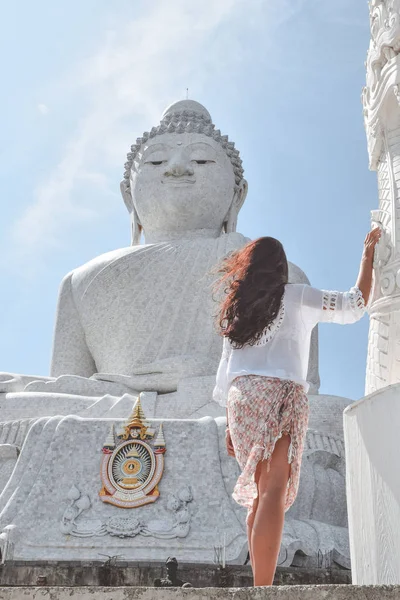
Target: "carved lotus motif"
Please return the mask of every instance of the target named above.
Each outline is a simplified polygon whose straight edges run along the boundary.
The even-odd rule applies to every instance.
[[[193,498],[192,491],[189,485],[184,487],[178,492],[178,496],[181,501],[187,503],[191,502]]]
[[[67,496],[69,500],[73,502],[74,501],[78,500],[80,498],[81,494],[77,487],[74,484],[70,489]]]
[[[167,501],[167,506],[168,510],[176,512],[174,511],[176,511],[180,508],[181,504],[180,500],[174,495],[172,494],[170,494]]]
[[[89,497],[87,495],[83,495],[85,496],[81,496],[76,502],[76,505],[79,509],[82,512],[90,508],[91,504]]]
[[[106,529],[109,534],[113,536],[122,537],[120,538],[129,537],[133,537],[137,535],[141,532],[142,526],[141,522],[137,519],[133,517],[124,517],[116,516],[111,518],[110,518],[106,524]]]

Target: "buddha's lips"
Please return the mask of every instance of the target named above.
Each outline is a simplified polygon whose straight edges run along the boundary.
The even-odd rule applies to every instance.
[[[178,178],[172,177],[171,178],[167,178],[162,180],[163,184],[167,183],[168,184],[193,184],[197,181],[194,179],[182,178]]]

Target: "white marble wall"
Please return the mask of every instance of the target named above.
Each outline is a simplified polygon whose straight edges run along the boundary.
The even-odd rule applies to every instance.
[[[344,414],[344,427],[346,451],[347,496],[352,574],[353,583],[358,585],[393,584],[400,584],[400,471],[398,463],[399,450],[400,396],[400,385],[394,385],[379,391],[348,407]]]

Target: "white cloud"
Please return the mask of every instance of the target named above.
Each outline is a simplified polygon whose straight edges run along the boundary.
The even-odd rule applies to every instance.
[[[98,51],[87,59],[79,62],[54,85],[51,104],[56,105],[57,95],[66,101],[87,107],[73,131],[66,133],[67,143],[61,138],[59,145],[66,148],[58,163],[32,194],[32,201],[10,228],[12,256],[18,255],[25,262],[36,264],[48,249],[68,242],[69,230],[75,225],[95,217],[101,219],[107,216],[106,202],[99,203],[99,197],[118,193],[118,183],[115,179],[115,168],[122,174],[125,153],[138,134],[156,124],[166,103],[185,97],[186,86],[190,87],[190,97],[199,99],[211,79],[214,86],[220,72],[222,77],[235,77],[236,67],[244,55],[250,62],[254,56],[255,31],[272,44],[272,31],[302,12],[307,0],[205,0],[195,3],[184,0],[156,0],[146,4],[146,11],[131,19],[121,14],[121,27],[99,35]],[[81,188],[96,186],[96,193],[82,197]],[[42,102],[36,107],[43,116],[48,115],[49,107]],[[114,169],[113,181],[107,178],[110,169]],[[278,69],[282,70],[282,60],[275,60]],[[325,3],[319,0],[318,5],[325,8]],[[273,47],[279,53],[279,44]],[[275,63],[271,56],[270,67]]]
[[[99,195],[118,191],[118,181],[108,182],[107,171],[120,165],[121,176],[125,154],[138,135],[159,121],[159,117],[167,102],[185,97],[185,88],[190,87],[191,97],[198,98],[207,82],[209,65],[215,70],[228,70],[235,74],[235,61],[240,61],[240,45],[236,38],[250,20],[248,27],[259,27],[258,10],[265,18],[265,2],[261,0],[205,0],[197,4],[183,0],[154,0],[140,16],[124,23],[120,29],[106,32],[100,42],[98,51],[88,59],[77,65],[57,83],[57,93],[67,98],[75,95],[85,100],[84,105],[89,107],[70,137],[63,156],[44,182],[34,190],[34,200],[13,225],[11,231],[11,242],[20,258],[34,266],[45,256],[48,250],[68,242],[68,234],[72,227],[94,217],[100,218],[98,202]],[[87,194],[83,202],[79,187],[90,179],[97,187],[97,194]],[[47,105],[41,104],[37,107],[43,115],[47,113]],[[278,2],[271,0],[272,12],[277,13]],[[108,213],[104,203],[103,217]],[[249,30],[247,34],[251,44],[251,35]],[[128,121],[130,130],[127,135]]]
[[[38,104],[37,108],[41,115],[42,114],[44,116],[48,114],[49,110],[48,106],[42,103]]]

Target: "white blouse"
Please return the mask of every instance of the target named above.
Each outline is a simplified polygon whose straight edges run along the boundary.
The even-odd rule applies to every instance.
[[[342,324],[354,323],[362,317],[366,309],[361,291],[355,287],[347,292],[326,291],[317,289],[305,284],[286,284],[279,313],[273,323],[265,330],[261,339],[255,345],[247,345],[239,349],[233,348],[228,338],[224,337],[222,356],[218,368],[213,396],[214,400],[223,406],[226,406],[228,391],[231,383],[236,377],[253,374],[293,381],[302,385],[306,393],[310,387],[306,380],[308,367],[311,332],[318,322],[330,322]]]

